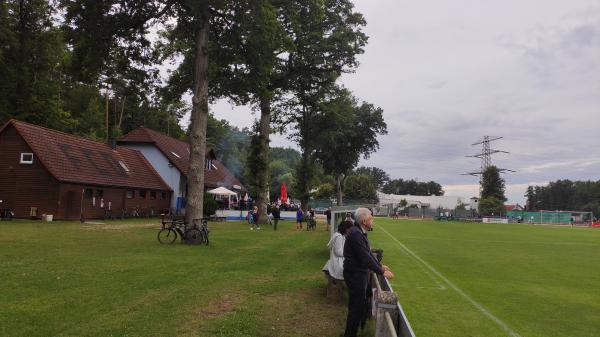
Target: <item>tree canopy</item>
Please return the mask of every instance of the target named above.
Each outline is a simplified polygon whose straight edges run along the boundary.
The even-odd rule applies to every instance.
[[[591,211],[596,215],[600,214],[600,181],[573,181],[565,179],[550,182],[545,186],[529,186],[526,193],[527,201],[526,206],[528,210],[560,210]]]
[[[389,180],[383,187],[381,192],[389,194],[410,195],[415,195],[432,196],[430,195],[440,196],[445,195],[441,185],[438,183],[433,181],[425,182],[420,182],[413,179],[407,180],[400,178]]]
[[[314,136],[315,148],[315,157],[321,164],[325,173],[334,176],[336,180],[337,196],[338,205],[342,203],[342,181],[357,164],[361,156],[367,159],[379,146],[377,135],[387,134],[387,126],[383,118],[383,110],[371,104],[365,102],[361,103],[346,89],[339,89],[322,104],[322,113],[314,118],[313,122],[318,133]]]
[[[504,202],[507,200],[505,196],[505,183],[504,179],[500,177],[500,172],[497,167],[493,166],[489,166],[482,174],[481,185],[481,199],[492,197]]]
[[[361,166],[353,171],[353,174],[360,175],[365,175],[369,177],[377,189],[382,189],[386,183],[390,181],[389,175],[383,170],[379,168],[375,167],[367,167]]]
[[[344,195],[347,200],[351,200],[356,203],[376,203],[378,199],[376,192],[376,187],[373,183],[372,179],[366,175],[358,174],[360,175],[351,175],[346,178],[344,182],[344,190],[343,188]]]

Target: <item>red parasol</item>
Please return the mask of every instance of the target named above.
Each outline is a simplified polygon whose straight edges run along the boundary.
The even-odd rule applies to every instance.
[[[287,204],[288,200],[287,192],[287,188],[285,184],[286,183],[282,183],[281,188],[281,203],[283,204]]]

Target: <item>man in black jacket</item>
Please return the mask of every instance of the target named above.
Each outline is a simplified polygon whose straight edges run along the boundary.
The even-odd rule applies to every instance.
[[[394,276],[387,266],[380,264],[371,254],[371,249],[367,236],[367,232],[373,227],[373,218],[370,210],[366,208],[358,208],[355,213],[356,226],[353,226],[347,235],[344,247],[344,279],[347,285],[349,294],[348,313],[344,337],[355,337],[357,333],[359,325],[367,307],[366,295],[367,291],[368,275],[369,269],[378,274],[383,275],[387,278],[391,278]]]
[[[273,203],[272,207],[273,225],[273,229],[276,230],[277,230],[278,222],[280,218],[280,210],[278,206],[274,203]]]

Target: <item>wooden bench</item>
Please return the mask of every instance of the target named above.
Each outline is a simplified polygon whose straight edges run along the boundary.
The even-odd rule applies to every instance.
[[[337,302],[343,302],[344,298],[344,294],[346,290],[346,286],[344,280],[339,280],[332,277],[325,269],[324,274],[327,280],[326,297],[333,300]]]

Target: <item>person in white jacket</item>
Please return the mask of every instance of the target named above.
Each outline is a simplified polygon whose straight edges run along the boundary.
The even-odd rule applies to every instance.
[[[350,221],[343,221],[338,227],[338,231],[334,234],[327,245],[330,250],[330,258],[327,262],[323,269],[323,270],[328,272],[332,277],[339,280],[343,280],[344,248],[345,240],[345,236],[350,229],[354,224]]]

